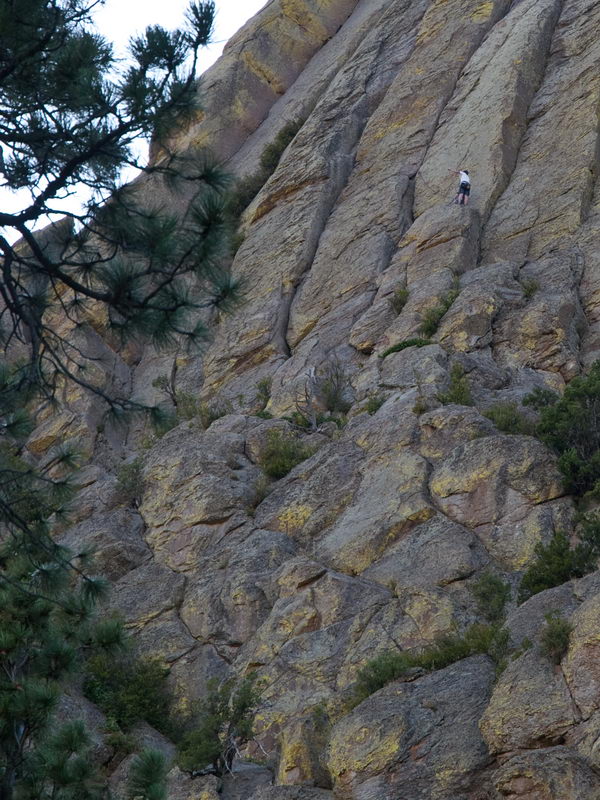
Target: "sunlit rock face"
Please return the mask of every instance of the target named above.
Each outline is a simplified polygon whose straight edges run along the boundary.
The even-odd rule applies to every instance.
[[[483,413],[494,404],[518,403],[536,387],[559,391],[600,356],[600,201],[597,189],[600,82],[600,5],[585,0],[272,0],[238,33],[202,80],[203,112],[168,144],[183,152],[210,146],[235,175],[252,175],[263,151],[288,121],[300,122],[299,131],[242,219],[244,238],[230,269],[245,284],[245,303],[213,324],[213,338],[201,355],[134,349],[121,353],[94,331],[89,332],[108,380],[141,401],[161,399],[154,380],[178,361],[179,388],[209,405],[220,404],[223,415],[204,430],[195,417],[156,440],[138,429],[116,432],[101,427],[98,407],[73,391],[62,414],[42,419],[28,444],[41,457],[58,440],[76,436],[89,456],[74,526],[60,533],[66,545],[92,547],[114,586],[111,603],[122,614],[140,649],[165,661],[180,709],[203,697],[208,679],[257,672],[263,689],[253,756],[268,765],[225,784],[222,797],[261,800],[586,800],[600,796],[600,582],[595,574],[510,606],[507,623],[514,657],[498,677],[488,656],[478,654],[426,674],[416,669],[352,707],[352,688],[364,663],[386,650],[418,649],[481,619],[469,587],[490,568],[513,585],[555,531],[573,532],[574,503],[565,493],[555,458],[535,437],[502,433]],[[265,484],[260,456],[274,432],[298,437],[310,454],[283,477]],[[559,667],[551,663],[538,646],[546,614],[558,610],[572,623],[570,646]],[[120,461],[140,458],[140,493],[134,508],[125,508],[114,477]],[[323,380],[334,366],[343,377],[345,424],[328,422]],[[217,786],[171,774],[173,798],[216,798]],[[317,431],[297,428],[293,416],[308,394],[320,416]],[[458,169],[468,169],[473,183],[468,207],[454,205]],[[185,204],[164,189],[165,203]],[[456,395],[457,374],[468,388]]]

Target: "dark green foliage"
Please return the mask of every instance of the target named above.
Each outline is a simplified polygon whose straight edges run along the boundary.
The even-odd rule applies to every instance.
[[[311,423],[307,416],[300,411],[296,410],[287,415],[281,418],[285,420],[300,428],[304,429],[308,429],[311,427]]]
[[[259,170],[238,181],[228,198],[226,210],[233,227],[237,227],[242,214],[259,192],[275,170],[285,150],[302,126],[303,121],[297,120],[288,123],[280,130],[273,141],[264,150],[261,156]]]
[[[82,651],[113,651],[121,646],[123,637],[120,625],[110,618],[99,624],[95,619],[95,607],[106,591],[106,582],[84,575],[81,570],[85,557],[83,553],[76,557],[54,543],[49,524],[42,514],[51,514],[63,498],[48,479],[47,494],[43,493],[35,474],[30,477],[39,496],[39,506],[27,509],[16,495],[20,490],[17,485],[3,485],[3,498],[10,510],[0,521],[3,541],[0,547],[0,796],[9,800],[16,795],[25,798],[92,798],[97,778],[87,766],[87,737],[81,725],[74,723],[57,730],[52,722],[64,680],[80,670]],[[11,469],[25,469],[14,454],[10,461]]]
[[[534,426],[520,413],[516,403],[510,402],[508,403],[500,403],[490,407],[484,412],[484,416],[491,420],[499,430],[507,434],[522,435],[533,435]]]
[[[260,410],[264,411],[270,400],[271,396],[271,391],[272,379],[268,377],[263,379],[262,379],[257,383],[256,392],[256,399],[258,404],[260,404]]]
[[[521,283],[522,288],[525,299],[528,300],[532,298],[539,288],[539,284],[536,280],[532,279],[524,279]]]
[[[383,359],[393,353],[398,352],[410,347],[422,347],[431,344],[431,341],[427,339],[417,338],[410,338],[394,345],[384,351],[379,357]]]
[[[164,755],[157,751],[146,749],[134,758],[130,769],[127,784],[127,800],[164,800],[167,795],[167,785],[166,781],[167,765]]]
[[[438,394],[438,400],[444,404],[473,405],[468,377],[465,374],[464,369],[460,363],[454,363],[451,369],[450,376],[450,384],[447,392]]]
[[[538,411],[554,404],[559,400],[559,396],[557,393],[547,389],[542,389],[537,387],[523,399],[522,404],[525,406],[529,406]]]
[[[432,307],[426,310],[423,316],[423,320],[420,327],[420,331],[427,337],[432,336],[437,330],[442,319],[450,308],[459,295],[459,289],[456,288],[449,291],[442,299],[437,306]]]
[[[278,133],[273,141],[264,150],[261,156],[260,165],[264,172],[270,175],[274,172],[279,163],[281,157],[300,129],[303,123],[301,120],[295,120],[287,123]]]
[[[265,174],[260,170],[237,181],[234,188],[228,198],[226,208],[227,213],[232,222],[232,227],[237,227],[242,214],[259,192],[265,183],[269,176]],[[234,253],[239,247],[235,247],[238,243],[234,236]]]
[[[266,443],[260,453],[259,464],[267,476],[277,479],[281,478],[289,473],[291,469],[314,453],[313,449],[305,445],[295,435],[277,430],[268,431]]]
[[[385,402],[385,398],[383,395],[375,394],[371,394],[368,398],[365,408],[366,411],[371,415],[375,414],[383,404]]]
[[[489,655],[499,666],[505,660],[508,646],[508,631],[498,625],[487,625],[473,624],[462,634],[447,635],[419,651],[386,651],[373,659],[359,672],[354,692],[354,705],[360,703],[367,697],[389,683],[416,669],[429,671],[441,669],[467,657],[481,653]]]
[[[523,602],[535,594],[563,583],[574,578],[578,578],[595,570],[600,556],[600,517],[596,514],[587,514],[580,518],[578,529],[579,542],[573,547],[563,532],[555,532],[547,545],[540,543],[535,548],[536,559],[523,575],[518,595],[518,603]]]
[[[398,679],[415,667],[416,656],[407,651],[384,651],[372,659],[359,671],[354,691],[353,705],[356,705],[386,685]]]
[[[541,408],[539,421],[536,432],[541,441],[554,450],[559,456],[559,467],[564,477],[566,492],[579,496],[600,489],[600,362],[595,362],[588,375],[574,378],[566,388],[563,397],[556,402]]]
[[[395,290],[390,301],[390,304],[395,313],[399,315],[408,301],[409,291],[405,288],[399,288]]]
[[[208,429],[212,423],[218,419],[232,412],[230,404],[216,402],[212,403],[204,402],[186,392],[178,391],[176,395],[177,402],[176,411],[177,420],[190,421],[188,420],[198,419],[203,429]]]
[[[142,411],[145,407],[113,393],[94,359],[94,351],[72,332],[87,321],[92,307],[106,310],[106,327],[115,338],[147,339],[159,347],[179,342],[195,346],[207,332],[201,321],[203,309],[214,307],[225,310],[238,294],[236,283],[219,267],[228,246],[224,206],[227,177],[207,153],[175,155],[167,147],[168,133],[197,113],[198,102],[195,75],[199,48],[209,41],[215,9],[214,0],[191,2],[183,29],[170,32],[154,25],[130,41],[130,60],[115,59],[111,44],[94,31],[91,0],[0,0],[0,91],[3,157],[0,161],[0,181],[9,190],[23,189],[21,206],[12,213],[0,211],[0,226],[8,233],[2,245],[2,323],[13,348],[25,354],[22,362],[12,364],[19,389],[28,388],[49,403],[68,381],[76,381],[108,403],[116,422],[128,411]],[[164,184],[189,196],[189,213],[177,219],[166,203],[145,204],[141,185],[149,186],[159,196]],[[160,156],[150,165],[137,160],[133,143],[141,137],[160,142]],[[81,192],[80,210],[70,209],[66,217],[41,231],[39,226],[62,214],[62,200]],[[133,164],[146,174],[136,184],[121,185],[122,169]],[[0,385],[0,406],[4,407],[5,390]]]
[[[117,491],[120,502],[133,508],[137,508],[142,498],[144,489],[143,475],[142,474],[143,468],[142,459],[138,457],[131,461],[121,465],[117,470]]]
[[[115,756],[122,758],[135,751],[135,739],[133,735],[129,733],[124,733],[114,721],[109,720],[104,730],[105,732],[104,741],[109,747],[113,748]]]
[[[260,696],[256,688],[254,676],[249,676],[236,685],[233,681],[227,681],[220,685],[214,680],[209,682],[208,695],[185,723],[186,730],[178,746],[177,762],[181,769],[188,772],[211,771],[218,776],[230,770],[237,750],[253,737],[253,719]]]
[[[176,417],[178,421],[188,421],[198,416],[200,408],[200,402],[198,398],[191,394],[181,390],[177,390],[175,394]]]
[[[32,752],[26,755],[26,766],[23,779],[19,782],[18,793],[19,800],[90,800],[100,800],[102,787],[99,775],[91,757],[90,739],[81,721],[73,721],[65,724],[46,736],[43,742]]]
[[[128,730],[137,722],[144,720],[167,735],[171,731],[170,716],[171,698],[166,686],[166,679],[168,672],[157,660],[128,657],[113,658],[100,653],[88,659],[85,669],[84,692],[87,697],[102,709],[108,718],[116,723],[120,729]]]
[[[424,396],[419,395],[416,400],[413,406],[412,410],[415,414],[419,416],[429,410],[429,406]]]
[[[565,619],[557,612],[552,612],[545,615],[546,624],[542,630],[540,638],[540,644],[542,653],[555,665],[559,664],[568,649],[572,627],[569,622]]]
[[[523,575],[518,594],[518,602],[521,603],[533,595],[552,587],[557,586],[577,576],[575,552],[566,535],[559,531],[554,533],[547,546],[539,542],[535,549],[536,559]]]
[[[490,572],[484,572],[469,588],[476,601],[479,613],[489,622],[494,623],[500,622],[505,617],[505,609],[506,603],[510,600],[511,592],[510,585],[501,580],[498,576]]]

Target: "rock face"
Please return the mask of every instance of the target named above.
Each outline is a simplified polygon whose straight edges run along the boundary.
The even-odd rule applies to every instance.
[[[469,586],[489,568],[515,586],[538,546],[559,530],[572,532],[574,511],[552,454],[531,436],[502,434],[482,412],[497,404],[518,403],[535,387],[560,390],[600,355],[600,202],[597,183],[600,85],[600,4],[585,0],[273,0],[231,40],[222,58],[203,78],[204,111],[169,144],[182,151],[210,146],[237,176],[255,172],[261,153],[288,121],[301,121],[298,133],[243,218],[244,239],[230,269],[245,282],[246,302],[215,324],[214,337],[201,358],[139,350],[120,353],[92,331],[106,376],[138,399],[158,400],[152,381],[178,359],[180,388],[224,411],[205,431],[197,419],[182,422],[159,440],[102,428],[98,409],[74,394],[61,416],[44,418],[28,444],[37,457],[59,439],[78,436],[90,457],[73,526],[60,534],[66,546],[95,548],[99,565],[114,583],[112,597],[141,649],[166,662],[179,708],[203,696],[208,679],[258,672],[264,690],[255,728],[272,770],[243,791],[255,800],[586,800],[600,797],[600,582],[595,575],[540,594],[510,613],[507,623],[515,656],[498,677],[488,656],[474,656],[428,674],[413,672],[350,708],[356,675],[371,657],[390,650],[417,649],[480,620]],[[265,481],[260,459],[273,431],[298,438],[312,453],[281,479]],[[328,412],[324,381],[337,373],[347,415],[310,432],[285,419],[308,400],[318,412]],[[568,653],[556,667],[538,646],[545,613],[560,610],[573,626]],[[119,496],[115,467],[137,455],[141,461],[139,495],[133,509]],[[216,787],[172,773],[173,798],[216,798]],[[468,168],[474,183],[469,207],[453,206],[457,168]],[[244,793],[230,780],[222,797],[233,800]]]

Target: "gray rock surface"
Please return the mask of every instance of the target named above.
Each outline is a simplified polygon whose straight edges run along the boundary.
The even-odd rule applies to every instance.
[[[212,319],[213,339],[202,355],[131,346],[123,351],[102,330],[101,313],[77,339],[99,358],[94,367],[112,385],[148,403],[160,399],[153,381],[177,360],[179,388],[224,412],[207,430],[194,418],[153,439],[138,425],[126,433],[103,426],[99,407],[75,389],[67,390],[60,414],[43,413],[27,444],[32,457],[44,459],[59,440],[77,439],[88,460],[71,524],[58,530],[59,539],[75,552],[94,549],[98,566],[114,581],[110,605],[121,613],[138,649],[167,663],[178,713],[206,695],[208,680],[258,673],[262,693],[251,757],[269,762],[223,790],[223,800],[495,800],[586,800],[600,797],[599,573],[546,591],[515,607],[516,589],[538,546],[559,530],[573,534],[575,514],[553,455],[534,437],[506,435],[483,414],[499,404],[513,403],[535,423],[535,413],[519,404],[536,387],[559,391],[600,357],[599,6],[590,0],[272,0],[233,38],[219,62],[203,77],[204,111],[170,142],[180,151],[211,146],[236,176],[255,172],[262,152],[289,120],[303,123],[274,172],[242,217],[243,240],[230,269],[245,285],[246,301],[230,315]],[[506,624],[514,657],[496,679],[491,661],[483,655],[389,684],[352,710],[350,701],[358,673],[372,657],[400,649],[416,650],[483,619],[470,589],[486,569],[497,573],[513,587]],[[292,434],[315,451],[282,478],[266,480],[260,465],[261,453],[272,429]],[[560,664],[552,666],[539,645],[547,613],[559,610],[572,626],[569,646]],[[191,779],[175,769],[169,775],[172,800],[217,800],[217,782]],[[138,456],[142,466],[139,502],[130,508],[119,495],[116,467]],[[468,167],[474,183],[469,207],[452,205],[456,178],[446,170]],[[141,196],[183,211],[188,195],[140,183]],[[332,367],[338,369],[346,412],[335,411],[323,384]],[[313,427],[296,426],[302,404],[312,404]],[[430,342],[381,357],[386,350],[416,337]],[[455,393],[456,366],[463,372],[468,392]],[[128,764],[122,763],[112,782],[121,787]],[[99,731],[103,720],[83,708]],[[103,752],[101,730],[93,745]]]

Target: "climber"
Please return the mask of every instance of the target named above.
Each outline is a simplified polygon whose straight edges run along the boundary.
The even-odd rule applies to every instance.
[[[454,199],[454,203],[467,205],[469,197],[471,183],[468,170],[448,170],[454,174],[459,175],[460,179],[460,183],[458,191]]]

